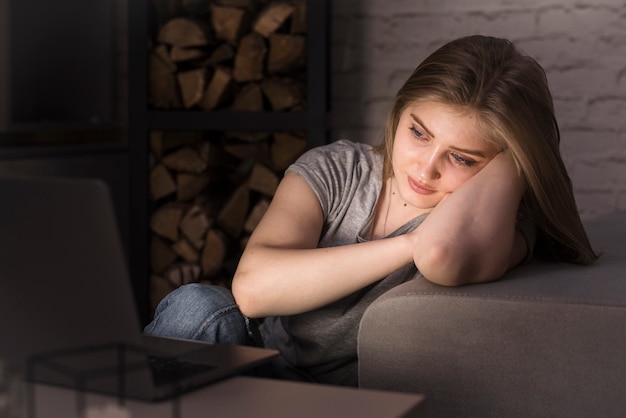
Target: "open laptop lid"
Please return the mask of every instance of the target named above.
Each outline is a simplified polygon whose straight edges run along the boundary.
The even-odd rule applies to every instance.
[[[2,223],[0,235],[0,334],[2,338],[0,357],[11,369],[22,371],[29,354],[80,346],[107,343],[118,341],[139,342],[140,326],[112,204],[107,186],[99,180],[18,177],[0,178],[0,219]]]
[[[3,198],[0,208],[1,227],[0,240],[0,358],[12,370],[24,373],[29,359],[38,358],[43,366],[55,365],[52,370],[74,370],[82,373],[107,364],[109,369],[117,367],[119,357],[116,345],[123,344],[126,360],[133,364],[134,369],[124,375],[127,382],[125,396],[148,400],[163,399],[237,373],[270,360],[278,355],[277,351],[252,347],[216,345],[194,341],[186,341],[142,335],[110,195],[106,183],[93,179],[0,177],[0,192]],[[157,385],[141,362],[154,353],[210,366],[204,372],[183,379]],[[113,394],[118,392],[117,373],[103,373],[101,379],[92,379],[84,389]],[[35,381],[70,386],[74,383],[64,375],[45,375],[38,372]]]

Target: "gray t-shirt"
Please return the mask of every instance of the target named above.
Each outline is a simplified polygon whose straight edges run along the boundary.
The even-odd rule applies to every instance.
[[[266,318],[260,330],[266,346],[278,349],[289,366],[296,368],[300,373],[310,379],[325,383],[357,386],[357,337],[359,322],[367,306],[374,300],[388,290],[419,275],[412,263],[370,286],[326,306],[306,313],[290,316]],[[374,152],[369,145],[344,140],[310,150],[286,170],[294,172],[307,181],[317,196],[323,213],[324,223],[318,247],[328,247],[352,244],[368,240],[375,209],[382,187],[382,156]],[[413,230],[422,222],[426,214],[412,220],[388,236],[403,234]]]

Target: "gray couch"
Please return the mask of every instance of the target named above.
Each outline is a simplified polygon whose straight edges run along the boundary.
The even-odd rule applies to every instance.
[[[387,292],[367,309],[360,326],[358,346],[360,387],[420,393],[427,397],[422,413],[426,416],[449,417],[626,417],[626,224],[626,211],[585,222],[592,244],[603,253],[598,263],[589,267],[534,261],[513,270],[498,282],[452,288],[437,286],[423,279],[416,279]]]

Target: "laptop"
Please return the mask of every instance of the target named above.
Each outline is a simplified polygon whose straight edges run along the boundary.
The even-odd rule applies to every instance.
[[[278,355],[277,351],[262,348],[215,344],[143,335],[109,190],[103,181],[92,179],[24,177],[1,177],[0,182],[0,223],[0,359],[9,370],[26,375],[32,381],[144,400],[166,399],[238,373],[247,372],[269,361]],[[162,377],[153,366],[164,361],[173,377]]]

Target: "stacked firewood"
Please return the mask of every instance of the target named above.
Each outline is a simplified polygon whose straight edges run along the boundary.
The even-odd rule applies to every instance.
[[[192,282],[205,282],[228,287],[242,251],[250,235],[264,214],[285,170],[306,148],[306,138],[298,132],[247,132],[151,131],[149,144],[151,165],[149,178],[151,203],[150,232],[151,305],[153,309],[165,294],[181,285]]]
[[[149,75],[149,104],[155,108],[208,110],[225,109],[240,111],[297,111],[306,108],[305,68],[306,62],[306,0],[153,0],[159,24],[150,46],[148,67]]]

